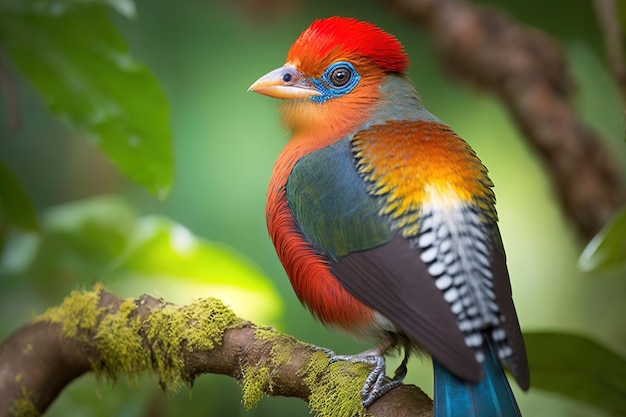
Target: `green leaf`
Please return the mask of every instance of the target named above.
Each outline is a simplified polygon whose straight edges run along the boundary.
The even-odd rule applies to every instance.
[[[7,222],[27,231],[37,231],[39,228],[39,224],[35,210],[31,203],[27,194],[18,179],[4,163],[0,162],[0,224]]]
[[[593,237],[579,258],[578,265],[581,270],[589,272],[614,268],[626,264],[626,205],[617,211],[597,235]]]
[[[114,259],[120,256],[127,248],[130,236],[136,223],[136,216],[124,201],[116,197],[105,196],[56,206],[44,212],[41,217],[41,232],[37,235],[22,233],[14,233],[7,242],[4,254],[0,261],[0,273],[4,287],[24,285],[24,280],[32,284],[32,292],[36,293],[44,303],[56,303],[76,287],[89,287],[102,278]]]
[[[110,266],[112,261],[124,252],[128,244],[130,235],[136,223],[136,216],[125,202],[119,198],[111,196],[104,196],[57,206],[46,211],[42,217],[42,233],[38,245],[34,246],[27,240],[22,240],[23,247],[21,252],[27,261],[26,253],[29,249],[35,252],[30,255],[31,263],[22,262],[21,266],[37,285],[41,292],[54,301],[57,297],[61,297],[77,286],[89,286],[101,279]]]
[[[86,258],[100,257],[101,262],[110,263],[112,258],[122,253],[127,244],[130,233],[137,219],[128,204],[118,197],[112,196],[101,196],[93,198],[65,204],[51,208],[44,214],[44,225],[46,238],[56,238],[55,244],[62,243],[68,250]]]
[[[0,11],[5,12],[9,11],[14,12],[43,14],[54,15],[56,16],[64,13],[74,7],[87,4],[100,4],[107,5],[116,11],[121,15],[127,18],[135,18],[137,14],[134,0],[57,0],[53,1],[49,0],[0,0]]]
[[[607,348],[590,339],[580,336],[562,333],[536,332],[525,332],[524,337],[526,345],[531,375],[531,387],[560,394],[591,405],[609,412],[626,415],[626,360]]]
[[[216,297],[230,305],[239,316],[263,323],[273,323],[282,310],[282,301],[270,279],[262,273],[256,265],[227,245],[213,242],[193,236],[191,232],[183,226],[163,217],[157,216],[148,216],[139,220],[128,249],[108,275],[114,281],[113,288],[116,292],[134,296],[147,290],[155,290],[169,301],[181,304],[186,304],[200,297]]]
[[[0,43],[17,69],[42,95],[49,109],[80,131],[85,132],[92,142],[101,148],[123,173],[155,194],[165,196],[169,190],[173,177],[173,155],[168,103],[154,76],[131,57],[123,39],[109,19],[106,7],[101,4],[76,1],[55,4],[73,5],[56,14],[9,10],[0,14]],[[118,0],[119,5],[127,3]]]

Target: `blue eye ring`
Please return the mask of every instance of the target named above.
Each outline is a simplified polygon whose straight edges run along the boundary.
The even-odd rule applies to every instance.
[[[321,103],[325,102],[329,99],[345,95],[353,90],[358,84],[361,78],[359,74],[351,63],[346,61],[339,61],[330,65],[324,72],[321,77],[309,80],[322,95],[312,96],[310,100]]]

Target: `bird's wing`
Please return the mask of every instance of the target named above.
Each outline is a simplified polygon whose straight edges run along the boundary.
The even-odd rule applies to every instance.
[[[476,360],[474,351],[465,344],[463,332],[459,331],[456,319],[428,273],[426,265],[420,260],[419,255],[410,245],[409,241],[397,235],[394,239],[378,247],[350,254],[330,264],[331,270],[349,292],[387,318],[459,377],[472,381],[480,381],[483,376],[482,368]]]
[[[296,164],[286,184],[287,201],[302,235],[328,263],[333,274],[352,295],[386,317],[459,377],[472,381],[482,379],[482,368],[476,358],[476,334],[480,334],[477,312],[462,304],[466,297],[481,305],[483,319],[498,321],[500,315],[504,316],[502,327],[507,338],[499,348],[511,347],[505,362],[523,388],[528,385],[525,353],[512,301],[503,252],[497,229],[493,194],[484,167],[465,143],[444,126],[433,122],[395,122],[371,127],[303,158]],[[458,272],[459,268],[472,272]]]

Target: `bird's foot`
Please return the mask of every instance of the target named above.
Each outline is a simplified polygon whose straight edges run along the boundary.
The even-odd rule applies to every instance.
[[[367,407],[380,397],[401,384],[401,379],[397,380],[394,376],[394,380],[390,380],[385,376],[386,369],[385,360],[382,355],[365,352],[355,355],[337,355],[331,352],[329,363],[330,364],[340,361],[347,361],[353,363],[362,363],[374,367],[365,382],[361,392],[362,406]],[[404,373],[406,375],[406,368]]]

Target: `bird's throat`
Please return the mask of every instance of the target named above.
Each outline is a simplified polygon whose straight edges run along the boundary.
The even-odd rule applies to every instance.
[[[304,136],[308,137],[331,138],[338,140],[355,131],[366,122],[376,107],[381,97],[381,93],[378,87],[379,83],[374,83],[364,77],[360,85],[349,94],[339,97],[335,97],[322,103],[306,99],[290,100],[284,101],[280,107],[283,123],[292,133],[294,138]]]

